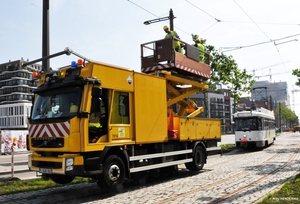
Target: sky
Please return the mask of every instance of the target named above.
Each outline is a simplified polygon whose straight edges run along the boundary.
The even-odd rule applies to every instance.
[[[255,80],[259,81],[282,82],[287,82],[290,98],[290,107],[300,118],[300,87],[295,85],[297,78],[292,75],[292,70],[300,67],[300,1],[295,0],[168,0],[50,0],[49,18],[50,42],[50,55],[62,51],[67,47],[90,59],[122,67],[140,72],[140,44],[164,38],[163,26],[170,23],[166,21],[145,25],[144,21],[165,17],[169,15],[170,8],[175,15],[174,28],[182,40],[192,44],[191,34],[198,34],[201,38],[206,39],[206,44],[214,46],[218,50],[229,56],[231,55],[241,69],[246,69],[249,74],[255,74]],[[43,0],[1,0],[0,15],[0,63],[5,63],[11,60],[27,59],[32,60],[42,57],[42,18]],[[78,58],[74,55],[68,56],[64,55],[50,60],[50,66],[55,69],[67,65]]]

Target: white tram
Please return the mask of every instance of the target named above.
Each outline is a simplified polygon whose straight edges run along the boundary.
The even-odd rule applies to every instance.
[[[250,146],[259,147],[266,147],[274,142],[276,138],[275,119],[274,112],[263,108],[259,108],[255,110],[243,111],[233,114],[235,125],[235,139],[236,147],[246,147]]]

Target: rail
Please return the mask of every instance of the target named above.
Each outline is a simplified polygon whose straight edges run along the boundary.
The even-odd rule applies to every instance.
[[[200,61],[200,50],[196,47],[173,37],[169,39],[164,39],[141,44],[141,72],[146,73],[153,73],[159,70],[165,70],[170,71],[174,74],[183,78],[188,79],[192,79],[195,81],[202,82],[207,81],[210,77],[210,62],[209,53],[205,53],[205,57],[204,62]],[[175,51],[174,41],[178,40],[180,43],[184,51],[183,53]]]
[[[152,41],[141,45],[141,49],[142,67],[146,67],[151,66],[154,64],[158,64],[166,61],[170,61],[174,60],[174,54],[175,50],[174,45],[174,40],[179,41],[184,52],[183,53],[186,57],[193,60],[197,62],[201,62],[202,62],[208,65],[210,64],[210,55],[208,52],[204,52],[204,59],[205,60],[201,61],[200,60],[199,56],[200,52],[203,52],[193,45],[191,45],[179,39],[177,39],[173,37],[173,38],[168,39],[164,39],[156,41]]]

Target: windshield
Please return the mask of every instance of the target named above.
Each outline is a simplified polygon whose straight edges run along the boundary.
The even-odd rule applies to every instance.
[[[261,126],[259,122],[258,118],[237,118],[236,117],[235,122],[236,131],[244,131],[257,130],[261,129],[259,127]]]
[[[68,119],[77,116],[78,107],[80,107],[81,95],[81,87],[68,87],[70,88],[59,89],[48,91],[44,93],[37,95],[33,108],[32,112],[31,121],[37,120],[44,119],[63,119],[61,118]]]

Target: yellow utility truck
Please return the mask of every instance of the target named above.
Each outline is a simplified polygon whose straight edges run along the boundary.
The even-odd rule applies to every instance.
[[[199,50],[185,43],[185,55],[175,52],[172,38],[141,44],[141,73],[134,71],[90,60],[67,48],[61,52],[26,63],[24,66],[64,54],[75,54],[79,59],[67,66],[45,72],[34,73],[34,78],[38,80],[38,87],[33,91],[34,95],[33,106],[31,111],[29,131],[27,138],[28,149],[33,153],[29,155],[29,169],[41,173],[43,177],[51,178],[55,183],[64,184],[71,182],[76,176],[92,178],[100,187],[112,190],[118,189],[123,183],[126,178],[141,178],[145,173],[158,172],[163,170],[172,172],[179,164],[183,164],[191,171],[200,171],[206,162],[209,147],[216,147],[221,138],[221,127],[220,120],[194,117],[203,111],[203,107],[199,107],[189,96],[197,92],[208,89],[206,82],[210,77],[210,68],[208,64],[199,62]]]

